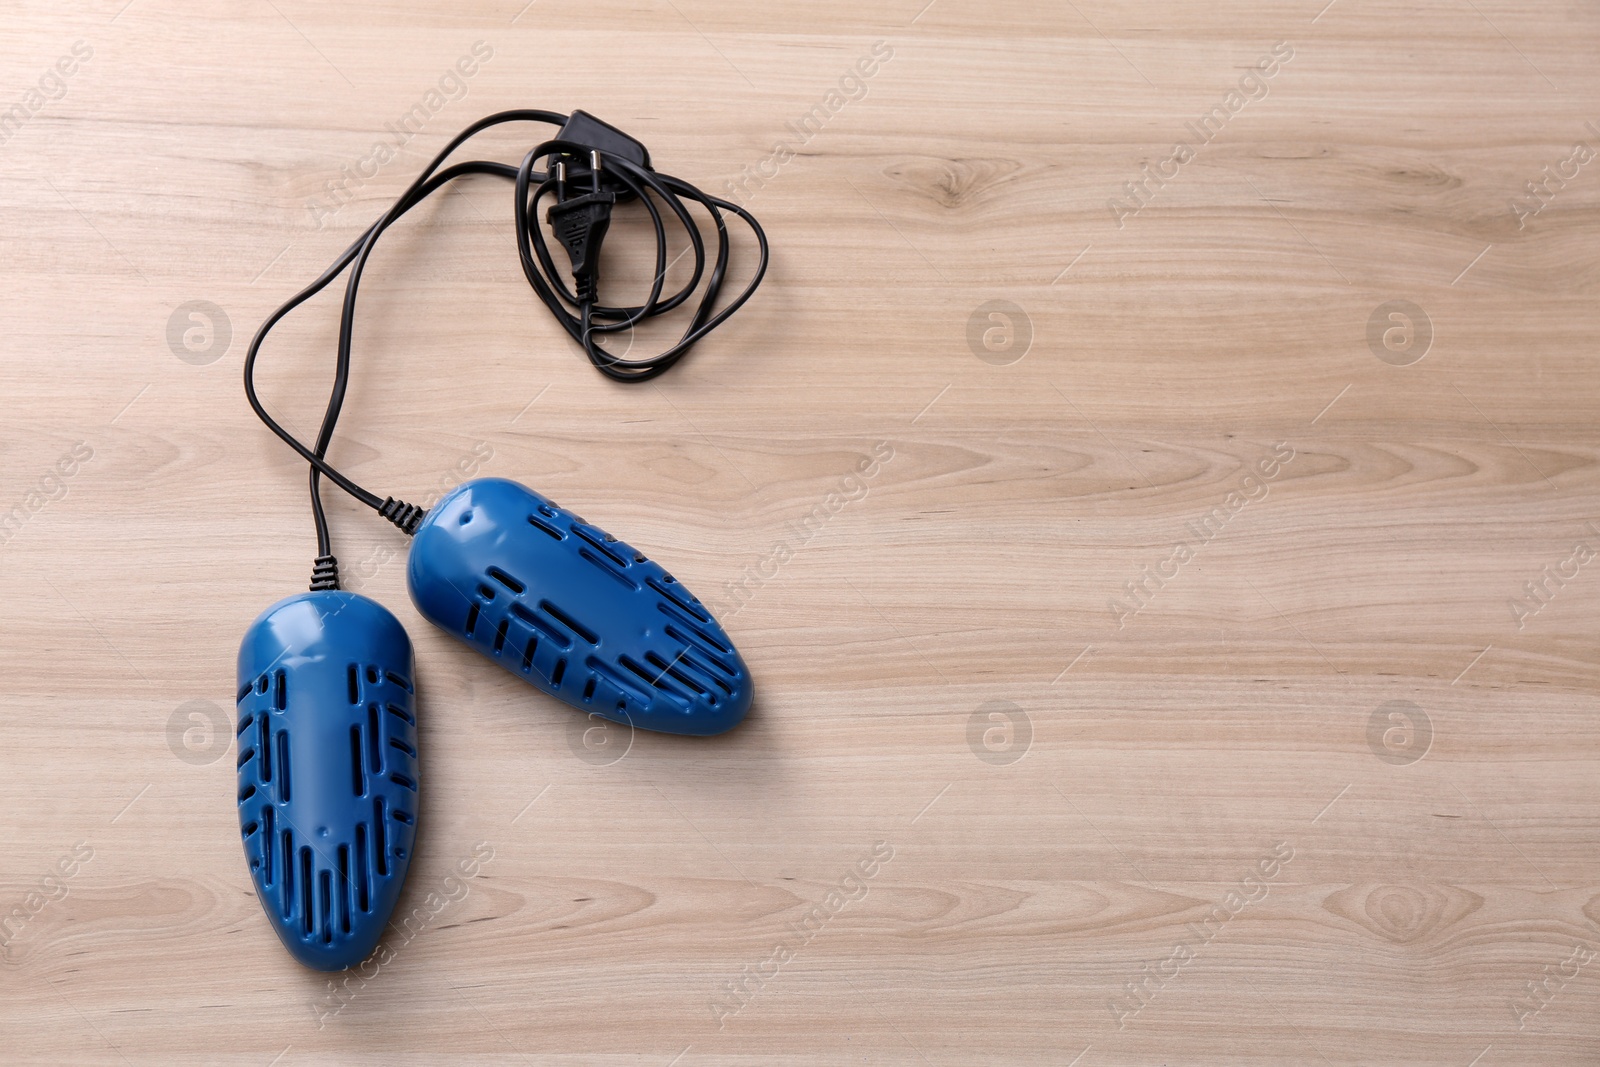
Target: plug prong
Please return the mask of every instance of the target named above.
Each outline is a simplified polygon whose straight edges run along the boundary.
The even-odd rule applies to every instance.
[[[554,172],[557,201],[561,201],[565,197],[566,173],[566,166],[564,161],[557,160],[554,165]]]
[[[591,177],[591,191],[597,193],[600,191],[601,157],[598,149],[591,149],[590,155]]]

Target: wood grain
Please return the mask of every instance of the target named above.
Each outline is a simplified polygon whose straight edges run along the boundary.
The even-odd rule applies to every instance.
[[[1600,151],[1600,15],[1591,4],[1517,5],[1500,0],[1164,3],[627,4],[103,1],[73,7],[18,0],[0,37],[0,112],[42,85],[40,105],[1,142],[0,514],[21,507],[0,548],[0,886],[2,1058],[19,1063],[1060,1064],[1581,1064],[1600,1058],[1598,566],[1599,481],[1600,161],[1566,165],[1578,143]],[[351,394],[333,454],[362,483],[421,499],[475,446],[492,452],[483,472],[522,480],[659,558],[723,615],[758,679],[757,709],[735,733],[709,741],[638,734],[617,761],[582,747],[582,722],[427,627],[405,598],[400,537],[330,494],[337,549],[351,583],[399,613],[417,645],[424,772],[419,843],[386,966],[331,982],[290,961],[257,906],[238,843],[228,736],[183,732],[229,702],[237,640],[257,612],[303,585],[313,552],[300,464],[249,415],[238,380],[245,343],[264,315],[328,263],[462,125],[511,106],[590,110],[640,136],[662,168],[722,194],[785,143],[794,156],[743,192],[772,238],[772,267],[759,296],[672,373],[643,388],[611,385],[585,365],[520,279],[505,183],[470,178],[415,212],[380,248],[363,290]],[[263,357],[262,392],[293,428],[311,427],[328,382],[337,304],[324,296],[284,323]],[[331,212],[328,187],[481,40],[493,53],[398,155]],[[894,458],[731,615],[727,591],[883,441]],[[1416,362],[1369,344],[1369,318],[1398,299],[1421,308],[1432,342]],[[218,306],[232,333],[206,357],[168,342],[169,319],[197,299]],[[791,131],[879,41],[893,53],[804,143]],[[1032,341],[1017,362],[972,344],[995,300]],[[619,221],[607,252],[618,286],[646,277],[638,222]],[[1111,203],[1188,139],[1194,155],[1120,218]],[[1234,111],[1226,97],[1276,45],[1293,51]],[[536,133],[489,135],[475,156],[516,160]],[[494,856],[462,884],[445,878],[481,842]],[[1185,127],[1220,105],[1228,121],[1208,144]],[[79,41],[93,52],[56,86],[49,72]]]

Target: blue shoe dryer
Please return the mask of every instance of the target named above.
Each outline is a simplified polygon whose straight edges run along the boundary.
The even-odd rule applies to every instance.
[[[375,949],[398,899],[414,846],[420,780],[411,642],[398,620],[378,603],[347,591],[304,592],[273,605],[248,629],[239,651],[237,707],[238,810],[247,861],[259,900],[278,937],[297,960],[316,970],[339,970],[361,962]]]
[[[727,634],[700,602],[666,570],[631,547],[517,482],[480,478],[460,485],[431,509],[415,531],[407,572],[410,595],[419,612],[440,628],[539,689],[584,712],[647,730],[701,736],[723,733],[737,725],[750,709],[753,692],[749,672]]]

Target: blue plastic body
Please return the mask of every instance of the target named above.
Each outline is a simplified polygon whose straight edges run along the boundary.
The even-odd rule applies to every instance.
[[[419,785],[412,646],[399,620],[376,602],[346,591],[301,593],[272,605],[247,631],[239,651],[237,707],[238,807],[246,857],[260,902],[280,939],[299,962],[318,970],[339,970],[359,963],[375,949],[397,902],[414,847]]]
[[[754,696],[749,671],[723,629],[695,597],[658,564],[519,483],[501,479],[479,479],[463,483],[434,506],[415,532],[408,565],[409,592],[417,608],[430,621],[533,685],[580,710],[643,729],[676,734],[713,735],[731,729],[746,716]]]

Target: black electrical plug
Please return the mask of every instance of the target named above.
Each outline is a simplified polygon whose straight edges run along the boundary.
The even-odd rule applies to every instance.
[[[556,237],[568,253],[579,304],[595,303],[598,295],[598,271],[600,251],[617,198],[614,192],[601,189],[601,162],[598,150],[591,150],[589,162],[590,191],[575,197],[567,197],[565,161],[554,163],[557,202],[548,209],[546,218]]]

